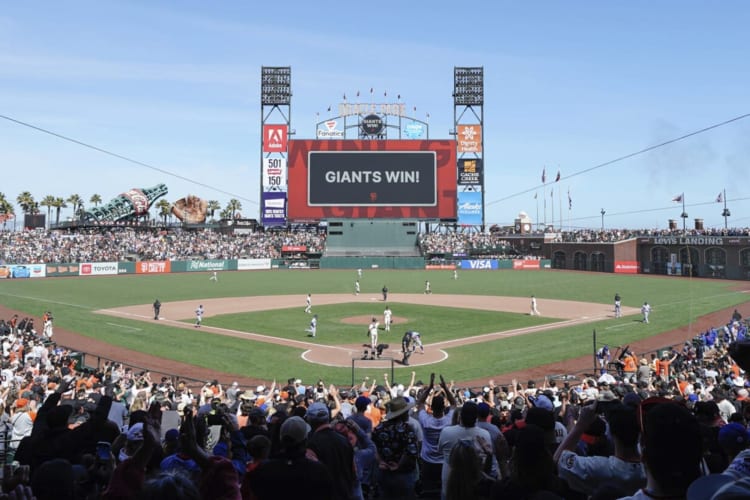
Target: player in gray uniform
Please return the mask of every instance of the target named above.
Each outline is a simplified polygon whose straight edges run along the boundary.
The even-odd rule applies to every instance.
[[[197,308],[195,312],[196,316],[195,328],[199,328],[201,326],[202,322],[202,318],[204,314],[204,310],[202,305],[199,305],[198,310]]]
[[[373,317],[371,322],[368,328],[368,334],[370,338],[371,349],[376,349],[378,344],[378,331],[379,323],[376,318]]]
[[[308,329],[306,329],[309,335],[307,335],[314,338],[317,336],[316,335],[318,316],[316,313],[312,318]]]
[[[620,318],[622,316],[621,307],[621,298],[618,292],[614,297],[615,315],[616,318]]]
[[[641,309],[641,310],[643,317],[643,323],[649,324],[649,317],[651,309],[651,306],[646,302],[645,301]]]
[[[421,335],[419,332],[415,331],[411,331],[407,332],[410,333],[412,341],[412,352],[416,351],[416,347],[420,349],[421,354],[424,354],[424,348],[421,339]]]
[[[384,326],[385,332],[389,332],[392,321],[392,312],[389,307],[387,305],[384,311]]]

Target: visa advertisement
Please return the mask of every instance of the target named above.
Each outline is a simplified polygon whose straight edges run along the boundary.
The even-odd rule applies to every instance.
[[[474,260],[460,260],[460,268],[463,270],[495,270],[499,269],[498,261],[495,259],[478,259]]]
[[[482,224],[482,192],[458,192],[458,221],[459,225],[473,226]]]

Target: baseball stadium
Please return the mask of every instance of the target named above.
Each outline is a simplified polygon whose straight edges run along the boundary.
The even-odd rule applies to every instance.
[[[0,440],[6,478],[29,462],[42,468],[30,424],[25,435],[14,425],[28,406],[43,424],[58,422],[64,430],[92,429],[100,407],[120,403],[124,412],[110,438],[88,444],[105,449],[97,460],[143,465],[138,450],[153,444],[143,434],[156,422],[162,444],[196,459],[198,472],[214,479],[222,442],[227,461],[255,443],[252,426],[264,427],[270,451],[273,428],[279,453],[292,446],[284,426],[296,416],[300,426],[295,444],[314,443],[319,423],[346,413],[377,412],[372,441],[377,441],[381,475],[358,479],[357,494],[329,498],[415,498],[388,494],[387,471],[401,467],[385,460],[380,431],[414,408],[447,418],[430,438],[444,444],[446,429],[472,427],[478,412],[509,436],[535,431],[539,411],[548,412],[538,459],[573,468],[567,454],[584,432],[583,425],[617,401],[638,400],[630,411],[635,442],[644,425],[644,405],[656,395],[701,408],[701,383],[716,401],[732,399],[734,413],[750,418],[744,357],[728,354],[746,338],[750,311],[750,230],[706,229],[698,218],[689,230],[683,200],[682,230],[673,219],[665,230],[563,229],[562,224],[541,224],[520,210],[515,220],[499,225],[485,220],[486,193],[499,187],[485,185],[484,75],[482,67],[454,67],[454,126],[446,138],[431,138],[429,123],[412,116],[400,102],[340,103],[337,116],[316,123],[315,138],[297,138],[291,119],[291,67],[261,67],[261,103],[258,217],[242,216],[236,199],[224,207],[202,196],[171,197],[166,181],[151,187],[132,187],[110,201],[69,199],[75,216],[60,222],[60,202],[22,193],[16,200],[23,213],[23,229],[0,231],[0,335],[3,347],[2,388],[12,421]],[[440,476],[423,456],[415,457],[406,490],[425,498],[440,498]],[[487,476],[517,479],[517,465],[494,442],[489,444]],[[235,490],[252,462],[247,452],[230,480]],[[571,483],[560,498],[587,498],[588,488]],[[2,223],[15,222],[13,202],[1,197]],[[64,398],[73,401],[71,412],[59,418],[53,407]],[[439,461],[446,486],[449,468],[459,464],[444,453]],[[197,450],[195,420],[203,423],[203,450]],[[203,498],[253,498],[237,492],[233,497],[204,493]],[[135,415],[145,419],[135,433],[129,419]]]

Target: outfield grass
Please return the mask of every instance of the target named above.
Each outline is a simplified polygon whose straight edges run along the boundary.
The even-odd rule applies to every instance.
[[[313,365],[300,360],[300,349],[212,335],[201,332],[92,314],[95,309],[150,303],[157,297],[163,302],[209,298],[285,294],[300,294],[300,311],[271,311],[213,317],[210,321],[222,326],[299,339],[310,317],[301,313],[305,294],[352,293],[356,274],[354,270],[220,272],[220,283],[209,282],[205,272],[168,275],[68,278],[0,281],[0,298],[5,306],[39,317],[46,310],[52,310],[58,326],[117,345],[171,359],[240,375],[283,380],[295,375],[307,380],[321,378],[342,383],[350,379],[351,370]],[[630,318],[616,319],[449,349],[449,358],[437,366],[416,368],[418,378],[428,379],[430,371],[438,371],[455,380],[476,379],[591,353],[591,331],[596,328],[600,341],[620,345],[686,325],[697,317],[744,302],[747,295],[731,290],[737,283],[726,281],[554,271],[462,271],[458,281],[451,280],[451,271],[412,271],[366,270],[361,281],[362,293],[378,293],[384,284],[394,293],[422,293],[424,280],[429,279],[434,293],[537,297],[611,304],[616,291],[623,297],[623,306],[638,307],[646,300],[654,306],[650,326],[635,322]],[[395,315],[410,318],[410,326],[423,332],[426,343],[451,338],[458,330],[483,333],[522,326],[535,319],[523,315],[473,311],[459,315],[445,308],[394,304]],[[368,306],[354,303],[344,306],[315,306],[316,312],[321,315],[321,342],[350,343],[365,339],[363,328],[341,323],[338,316],[372,314]],[[402,379],[412,368],[398,368]]]

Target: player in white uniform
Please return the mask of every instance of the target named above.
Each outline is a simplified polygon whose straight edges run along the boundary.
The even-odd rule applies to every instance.
[[[311,314],[311,294],[308,293],[306,299],[306,306],[304,312],[309,314],[310,312]]]
[[[458,278],[458,276],[457,269],[454,269],[453,272],[453,280],[457,280]]]
[[[389,307],[387,305],[384,311],[384,320],[385,332],[389,332],[392,321],[392,312]]]
[[[540,314],[537,308],[537,301],[534,295],[532,295],[531,298],[531,310],[530,315],[533,316],[539,316]]]
[[[415,351],[417,347],[421,350],[421,354],[424,354],[424,348],[421,339],[421,335],[419,332],[415,331],[410,331],[411,335],[412,343],[412,351]]]
[[[643,317],[643,323],[649,324],[649,315],[651,310],[651,306],[646,302],[645,301],[641,309],[641,310]]]
[[[430,294],[432,293],[431,289],[431,285],[428,279],[425,282],[425,287],[424,294]]]
[[[358,268],[357,271],[358,278],[361,279],[363,274],[362,269],[360,268]]]
[[[318,315],[316,314],[312,317],[309,328],[307,329],[306,330],[310,336],[314,338],[316,337],[317,323]]]
[[[376,349],[378,344],[378,330],[379,324],[377,320],[373,317],[371,322],[368,328],[368,334],[370,338],[371,349]]]
[[[611,360],[611,356],[610,351],[608,345],[605,344],[604,346],[597,350],[596,355],[597,360],[602,374],[605,373],[609,363]]]
[[[195,312],[196,317],[196,321],[194,326],[197,328],[201,326],[202,322],[202,318],[204,314],[204,309],[202,305],[199,305]]]
[[[210,276],[209,280],[212,281],[218,282],[218,275],[217,271],[213,271],[211,277]]]
[[[355,295],[359,295],[360,291],[360,284],[359,280],[356,280],[355,283]]]

